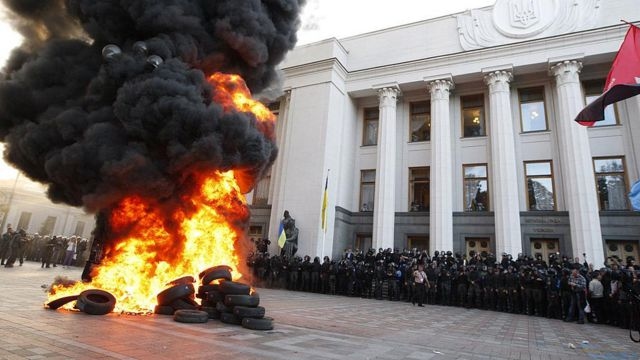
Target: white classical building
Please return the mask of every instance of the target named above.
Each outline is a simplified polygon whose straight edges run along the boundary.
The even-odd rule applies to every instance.
[[[587,129],[572,120],[586,103],[599,95],[613,59],[629,26],[619,20],[640,21],[638,0],[497,0],[495,5],[346,38],[326,40],[295,48],[281,66],[285,76],[285,95],[272,107],[278,114],[277,132],[280,151],[270,177],[263,180],[248,198],[253,208],[250,236],[276,239],[282,213],[288,209],[299,228],[299,254],[339,256],[346,248],[419,248],[436,250],[504,252],[547,255],[556,251],[602,265],[605,255],[638,256],[640,216],[630,210],[627,193],[640,174],[640,96],[608,108],[606,121]],[[328,175],[328,228],[325,234],[321,227],[322,197]]]

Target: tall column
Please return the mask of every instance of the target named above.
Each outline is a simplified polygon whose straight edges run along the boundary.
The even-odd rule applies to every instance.
[[[378,90],[379,96],[379,123],[377,151],[377,160],[373,222],[373,242],[377,248],[394,248],[395,201],[396,135],[396,105],[399,89],[386,87]]]
[[[555,77],[558,107],[556,123],[560,146],[561,163],[566,207],[569,212],[572,248],[574,256],[581,256],[585,253],[588,262],[592,262],[596,268],[602,266],[604,261],[604,253],[598,208],[595,180],[588,135],[587,128],[576,123],[573,119],[583,108],[584,104],[579,77],[582,66],[582,62],[573,60],[558,63],[550,68],[551,72]]]
[[[495,221],[496,254],[504,252],[515,255],[522,252],[522,240],[520,224],[519,192],[516,167],[515,146],[515,136],[513,124],[510,97],[510,82],[513,77],[511,72],[502,70],[489,73],[483,78],[489,89],[489,110],[490,114],[489,121],[491,152],[492,161],[490,165],[490,178],[492,179],[493,205]]]
[[[430,254],[436,250],[443,251],[453,250],[453,233],[452,214],[453,210],[452,167],[451,132],[450,105],[450,92],[454,87],[453,81],[443,79],[429,82],[429,88],[431,100],[431,146],[430,191],[430,221],[429,225],[430,243]]]

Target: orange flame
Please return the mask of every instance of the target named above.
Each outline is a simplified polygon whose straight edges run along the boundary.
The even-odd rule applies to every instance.
[[[49,297],[49,301],[64,296],[77,294],[86,289],[99,288],[110,292],[118,299],[115,311],[141,313],[152,311],[156,303],[156,295],[167,287],[168,282],[186,275],[194,275],[208,267],[218,265],[229,265],[235,280],[243,276],[239,271],[241,260],[238,251],[239,241],[244,238],[243,227],[249,217],[248,208],[238,184],[240,175],[232,170],[225,172],[213,171],[192,175],[192,189],[183,190],[180,198],[162,202],[156,199],[144,199],[135,195],[122,199],[110,214],[109,227],[118,239],[111,248],[107,249],[101,264],[93,270],[91,283],[78,283],[71,287],[54,286]],[[236,111],[253,113],[260,128],[267,136],[272,136],[275,118],[268,108],[253,99],[243,80],[239,76],[216,73],[209,80],[215,89],[214,100],[222,105],[226,112]],[[64,307],[70,310],[73,306],[72,302]]]

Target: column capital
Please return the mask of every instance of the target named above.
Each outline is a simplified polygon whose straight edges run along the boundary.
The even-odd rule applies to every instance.
[[[579,75],[583,66],[582,62],[578,60],[565,60],[554,65],[550,67],[550,72],[555,78],[558,86],[560,86],[569,83],[579,83]]]
[[[381,107],[386,106],[395,106],[398,97],[400,93],[399,89],[395,87],[383,87],[378,89],[379,102]]]
[[[428,82],[428,86],[432,99],[437,100],[447,100],[449,97],[450,91],[456,86],[451,80],[447,79],[439,79]]]
[[[484,79],[485,83],[489,86],[490,92],[506,91],[507,93],[509,90],[509,84],[513,79],[513,75],[511,71],[502,70],[498,70],[485,74]]]

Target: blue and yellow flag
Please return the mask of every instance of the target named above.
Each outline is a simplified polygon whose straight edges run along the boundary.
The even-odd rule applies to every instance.
[[[323,195],[322,210],[321,214],[322,220],[322,228],[324,232],[326,232],[327,224],[326,216],[328,201],[328,174],[327,176]]]
[[[284,225],[282,221],[281,220],[279,228],[278,243],[279,247],[282,248],[284,247],[286,240],[286,235],[284,229]]]

